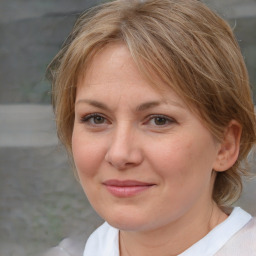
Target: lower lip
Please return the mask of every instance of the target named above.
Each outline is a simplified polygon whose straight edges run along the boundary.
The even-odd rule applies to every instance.
[[[153,185],[139,186],[114,186],[106,185],[107,190],[113,195],[119,197],[131,197],[139,194],[151,188],[152,186]]]

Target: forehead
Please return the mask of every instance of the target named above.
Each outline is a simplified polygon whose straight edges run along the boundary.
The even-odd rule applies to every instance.
[[[97,102],[97,107],[99,104],[110,105],[115,109],[123,104],[132,109],[141,109],[137,106],[147,106],[150,102],[150,106],[164,105],[168,106],[186,108],[190,113],[190,109],[183,101],[170,87],[165,84],[157,77],[153,80],[157,85],[157,87],[153,84],[141,73],[133,59],[128,49],[125,45],[120,43],[121,44],[111,44],[100,50],[92,59],[80,80],[78,85],[76,97],[76,103],[81,102],[88,103]]]
[[[107,45],[101,49],[92,57],[87,66],[80,75],[79,80],[77,85],[78,89],[81,87],[87,87],[96,90],[98,89],[107,91],[114,87],[110,85],[115,85],[116,90],[118,85],[120,91],[124,85],[128,85],[131,90],[140,87],[148,87],[152,90],[160,94],[162,94],[163,99],[166,93],[173,90],[168,86],[156,75],[152,72],[150,73],[151,79],[149,80],[146,75],[141,72],[134,60],[129,50],[125,44],[120,42],[121,43],[112,43]]]
[[[95,84],[102,81],[104,78],[106,83],[110,83],[120,78],[122,72],[122,78],[125,74],[127,78],[131,82],[141,76],[139,72],[136,67],[132,57],[128,49],[125,44],[120,42],[121,43],[113,43],[105,45],[104,47],[98,50],[95,54],[89,61],[86,67],[81,74],[80,80],[86,80],[86,84]],[[134,74],[131,76],[130,74]]]
[[[172,88],[162,81],[160,77],[152,69],[148,70],[148,68],[144,69],[144,67],[139,66],[137,62],[135,62],[133,57],[125,43],[121,42],[114,43],[110,43],[106,45],[102,48],[97,51],[88,61],[86,67],[80,71],[80,75],[78,76],[78,80],[77,87],[83,86],[87,86],[96,84],[104,82],[105,85],[115,82],[124,80],[131,85],[135,85],[140,80],[146,84],[164,95],[165,92],[171,90]]]

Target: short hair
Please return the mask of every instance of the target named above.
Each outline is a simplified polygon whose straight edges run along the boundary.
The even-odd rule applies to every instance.
[[[224,172],[218,172],[216,178],[213,191],[213,198],[219,206],[229,206],[240,196],[242,189],[242,176],[247,173],[243,163],[255,142],[256,138],[255,117],[248,75],[240,49],[228,23],[212,11],[204,4],[196,0],[116,0],[97,6],[82,14],[78,19],[71,33],[60,51],[48,67],[48,77],[52,84],[52,100],[56,119],[58,136],[72,156],[72,147],[71,143],[74,120],[74,106],[78,79],[85,71],[93,56],[106,45],[115,42],[123,42],[128,48],[136,64],[140,70],[153,85],[157,86],[151,76],[152,71],[166,84],[178,94],[199,116],[209,130],[217,140],[222,141],[224,130],[232,119],[238,120],[242,127],[242,131],[239,156],[235,164],[229,169]]]

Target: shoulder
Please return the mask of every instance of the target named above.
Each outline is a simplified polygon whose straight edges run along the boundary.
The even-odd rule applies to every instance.
[[[107,222],[105,222],[92,233],[89,238],[87,243],[95,241],[95,242],[100,241],[103,239],[109,238],[113,238],[118,234],[118,230],[109,225]]]
[[[119,230],[111,226],[106,222],[102,225],[98,228],[98,229],[94,231],[87,241],[85,248],[84,255],[89,256],[100,256],[105,255],[114,256],[119,255]]]
[[[55,247],[48,250],[48,251],[41,255],[42,256],[83,256],[83,254],[86,242],[91,233],[93,232],[95,228],[94,226],[90,226],[88,225],[85,232],[78,232],[77,234],[72,236],[68,238],[63,239],[58,246]]]
[[[256,217],[254,217],[235,235],[234,234],[233,240],[239,241],[238,240],[242,241],[247,244],[249,245],[253,245],[256,250],[256,242],[255,244],[256,238]]]
[[[253,246],[255,254],[256,256],[256,221],[256,217],[254,217],[235,235],[233,239],[238,241],[240,240],[245,245],[247,245],[251,247]]]
[[[93,232],[90,236],[87,234],[83,234],[79,236],[64,239],[59,245],[51,249],[41,256],[84,256],[82,255],[91,256],[100,256],[105,255],[114,256],[119,255],[118,239],[119,235],[119,231],[111,226],[105,222]]]
[[[241,255],[248,256],[256,256],[256,217],[254,217],[226,243],[220,251],[220,252],[215,255],[217,256],[222,255],[230,255],[237,256]]]
[[[82,256],[85,244],[86,238],[85,238],[83,242],[76,240],[78,239],[71,238],[67,238],[63,240],[62,240],[60,244],[59,245],[55,247],[50,249],[42,255],[40,256]]]

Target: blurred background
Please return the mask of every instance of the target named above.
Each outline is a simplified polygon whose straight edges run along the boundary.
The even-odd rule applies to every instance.
[[[50,85],[44,78],[45,69],[58,50],[70,31],[79,13],[101,1],[91,0],[43,0],[0,0],[0,7],[0,256],[33,256],[57,244],[65,237],[75,235],[85,230],[92,230],[101,223],[89,204],[73,174],[64,150],[58,143],[55,131],[54,119],[50,104]],[[254,102],[256,102],[256,0],[204,0],[208,5],[229,21],[234,30],[243,53],[249,71],[252,87],[254,91]],[[254,215],[256,215],[256,179],[245,182],[245,190],[238,204]],[[250,161],[256,163],[252,156]]]

